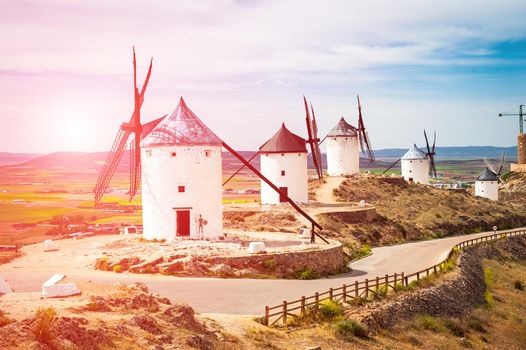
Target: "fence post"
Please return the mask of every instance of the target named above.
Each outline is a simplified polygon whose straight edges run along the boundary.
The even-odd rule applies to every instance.
[[[404,277],[404,272],[402,272],[401,275],[402,284],[403,286],[407,286],[407,278]]]
[[[315,305],[317,311],[319,308],[319,294],[317,291],[315,294]]]
[[[365,298],[368,299],[369,291],[369,281],[367,278],[365,281]]]
[[[288,309],[287,311],[288,304],[286,300],[284,300],[283,303],[283,324],[285,324],[286,326],[288,315]]]
[[[429,277],[429,269],[426,269],[426,276]]]
[[[342,299],[344,303],[347,301],[347,286],[348,285],[344,284],[342,285],[343,297]]]
[[[388,278],[389,278],[387,273],[386,275],[385,273],[385,285],[388,286]]]
[[[437,269],[436,264],[435,266],[433,266],[434,273],[436,276],[437,272]]]
[[[357,299],[359,295],[358,282],[359,281],[355,281],[355,299]]]
[[[394,279],[393,288],[396,292],[397,290],[397,273],[394,273]]]
[[[301,315],[303,316],[305,313],[305,306],[306,300],[305,296],[302,296],[301,301]]]
[[[267,326],[269,325],[269,306],[265,306],[265,310],[264,325]]]
[[[379,278],[377,275],[376,280],[375,292],[378,293],[379,289]]]
[[[417,281],[421,280],[420,279],[419,276],[420,272],[417,272],[416,277],[417,275]]]
[[[332,286],[329,290],[329,297],[330,301],[333,301],[333,290]]]

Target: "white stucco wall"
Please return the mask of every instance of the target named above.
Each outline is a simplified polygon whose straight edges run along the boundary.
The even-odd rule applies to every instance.
[[[222,175],[222,167],[221,146],[165,146],[163,147],[145,147],[141,149],[142,175],[143,234],[146,239],[174,239],[176,235],[176,208],[190,207],[190,238],[196,238],[198,226],[196,221],[200,214],[208,223],[204,227],[204,238],[215,239],[223,235]],[[179,192],[179,186],[185,186],[185,193]],[[209,156],[206,155],[205,151],[209,151]],[[173,151],[176,155],[172,156]]]
[[[260,155],[261,165],[261,173],[278,187],[287,187],[289,197],[296,202],[303,203],[308,203],[308,184],[307,161],[307,153],[264,153]],[[270,187],[265,182],[261,181],[261,204],[280,204],[279,199],[279,194]],[[285,175],[281,176],[281,171],[285,171]]]
[[[407,182],[412,178],[414,182],[422,184],[429,184],[429,159],[417,159],[409,160],[401,159],[401,165],[402,175]]]
[[[326,141],[327,145],[327,162],[328,168],[327,172],[329,176],[334,176],[351,175],[359,173],[359,153],[360,151],[357,137],[328,137]]]
[[[498,201],[498,190],[499,188],[498,181],[475,181],[475,195],[493,200]]]

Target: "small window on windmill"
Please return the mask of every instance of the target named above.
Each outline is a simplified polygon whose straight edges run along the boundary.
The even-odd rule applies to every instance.
[[[176,157],[176,152],[171,152],[171,157]]]
[[[150,157],[152,154],[152,150],[146,150],[145,153],[147,157]]]
[[[348,140],[347,136],[346,138],[345,136],[345,140]]]
[[[211,155],[211,150],[205,150],[205,155],[206,157],[210,157]]]
[[[284,156],[284,153],[281,153],[281,156]]]
[[[412,163],[412,160],[410,160],[410,163]]]
[[[412,173],[412,170],[410,168],[409,172]]]
[[[285,170],[281,170],[281,176],[285,176]]]
[[[178,192],[180,193],[184,193],[185,191],[185,186],[178,186]]]
[[[333,139],[335,142],[337,138],[335,137],[333,137]]]

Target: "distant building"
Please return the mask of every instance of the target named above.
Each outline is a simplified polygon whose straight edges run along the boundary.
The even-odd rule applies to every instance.
[[[498,193],[499,188],[498,179],[497,175],[490,170],[486,167],[483,174],[478,177],[475,182],[475,195],[481,197],[487,198],[496,201],[498,201],[499,194]]]
[[[222,173],[222,142],[187,106],[182,97],[177,107],[171,115],[167,116],[145,136],[141,143],[143,220],[143,234],[146,239],[173,239],[177,237],[215,239],[223,236]]]
[[[341,176],[357,174],[359,173],[359,155],[360,149],[358,139],[358,132],[356,128],[346,122],[344,118],[342,117],[333,129],[329,133],[326,140],[327,144],[327,164],[328,168],[327,172],[329,176]]]
[[[426,153],[421,150],[414,144],[408,151],[401,159],[401,167],[402,175],[406,181],[418,183],[423,184],[430,184],[429,179],[430,161]]]
[[[290,197],[294,202],[308,203],[308,187],[307,156],[306,141],[301,137],[289,131],[283,123],[280,129],[266,142],[259,148],[261,173]],[[279,204],[287,201],[282,197],[267,184],[261,180],[261,204]]]

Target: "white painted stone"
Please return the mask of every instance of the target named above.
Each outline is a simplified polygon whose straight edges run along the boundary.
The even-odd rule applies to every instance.
[[[176,238],[176,208],[188,208],[190,212],[190,238],[198,238],[198,219],[200,214],[207,223],[203,228],[203,239],[217,239],[223,235],[222,175],[222,159],[220,146],[210,146],[192,145],[190,146],[169,146],[141,147],[142,177],[143,233],[145,239],[163,239],[172,240]],[[179,186],[184,186],[184,192],[179,192]]]
[[[0,295],[3,294],[13,293],[12,292],[12,290],[7,283],[4,278],[0,276]]]
[[[365,200],[360,200],[359,205],[359,207],[363,207],[361,208],[365,207],[366,203]]]
[[[262,153],[260,156],[261,164],[260,166],[262,174],[278,187],[287,187],[288,196],[294,201],[300,203],[308,203],[308,184],[307,161],[307,153],[295,153]],[[280,204],[279,194],[263,181],[261,181],[261,204]],[[284,170],[284,175],[281,174]]]
[[[53,251],[57,251],[59,250],[59,246],[57,241],[54,241],[50,239],[44,241],[44,251],[46,252]]]
[[[69,296],[80,294],[80,289],[73,283],[57,284],[66,276],[61,274],[55,274],[42,285],[42,296],[46,298],[60,297],[64,297]]]
[[[341,136],[333,137],[329,136],[326,141],[327,145],[327,174],[330,176],[341,176],[357,174],[359,173],[359,157],[360,149],[358,139],[356,136]]]
[[[265,243],[261,242],[251,242],[250,244],[249,242],[248,252],[252,254],[261,253],[266,252],[266,248]]]
[[[499,195],[498,193],[499,187],[498,181],[475,181],[475,195],[478,196],[490,199],[496,201],[498,201]]]
[[[311,229],[309,228],[300,228],[299,233],[300,237],[303,238],[311,238]]]

